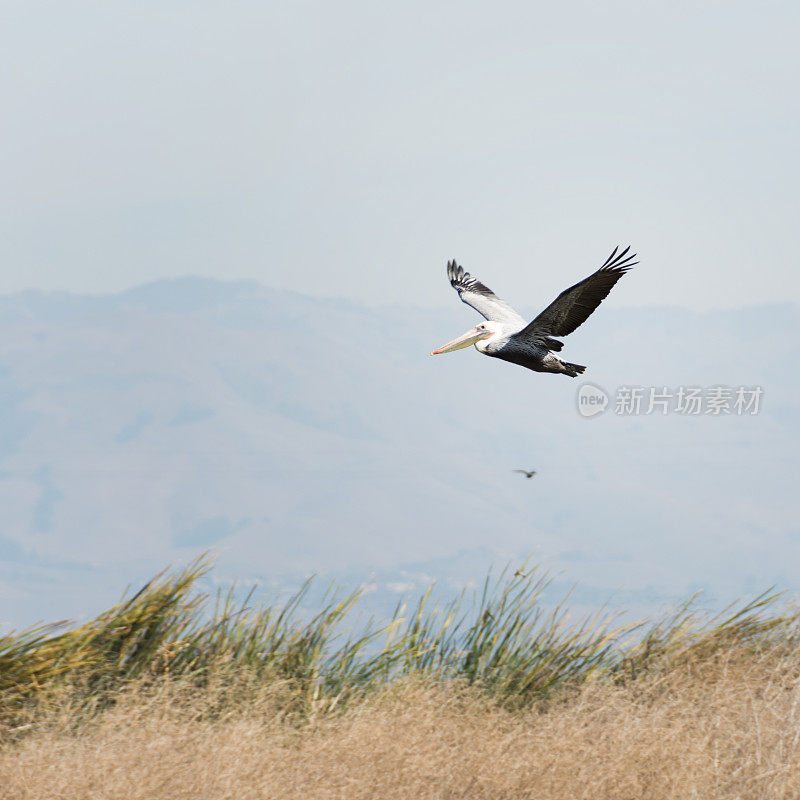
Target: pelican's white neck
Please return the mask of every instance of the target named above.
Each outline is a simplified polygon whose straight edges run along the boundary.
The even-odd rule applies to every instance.
[[[491,331],[491,335],[476,342],[475,346],[478,351],[484,353],[496,349],[499,342],[504,336],[504,328],[503,323],[494,321],[488,321],[482,324],[485,329]]]

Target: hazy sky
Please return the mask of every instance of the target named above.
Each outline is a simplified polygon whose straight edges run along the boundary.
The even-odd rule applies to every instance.
[[[635,280],[623,281],[610,301],[621,304],[672,303],[702,309],[800,298],[798,201],[800,136],[798,30],[800,7],[790,2],[551,3],[191,2],[10,2],[3,5],[0,39],[3,109],[0,293],[29,287],[105,292],[176,274],[253,278],[273,286],[366,302],[451,303],[443,269],[446,258],[457,257],[500,293],[521,306],[538,306],[603,260],[614,244],[631,242],[643,258]]]

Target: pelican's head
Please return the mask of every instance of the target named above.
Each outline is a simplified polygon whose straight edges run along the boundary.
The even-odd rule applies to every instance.
[[[461,336],[431,352],[432,355],[450,352],[467,347],[474,344],[478,350],[482,351],[486,348],[487,340],[493,337],[500,332],[500,324],[492,321],[486,321],[476,326],[465,333]]]

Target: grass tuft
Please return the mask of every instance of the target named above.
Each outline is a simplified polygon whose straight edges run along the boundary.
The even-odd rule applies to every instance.
[[[29,708],[45,695],[65,697],[88,708],[105,708],[126,687],[166,681],[213,696],[204,713],[223,714],[248,703],[261,691],[280,698],[281,713],[307,720],[316,719],[403,678],[418,678],[473,687],[509,708],[532,707],[604,677],[619,685],[666,673],[688,664],[707,662],[734,647],[755,654],[796,642],[798,612],[776,611],[778,595],[770,591],[709,618],[697,612],[694,597],[659,622],[618,624],[614,615],[602,610],[593,616],[573,621],[564,600],[552,608],[543,601],[551,581],[537,569],[506,570],[495,579],[488,577],[480,594],[463,594],[445,606],[434,606],[430,588],[409,611],[401,604],[390,621],[347,632],[346,624],[361,595],[328,591],[318,612],[309,618],[299,613],[312,581],[281,605],[253,605],[252,595],[237,603],[233,591],[217,597],[213,613],[206,615],[210,599],[196,590],[197,581],[210,570],[211,560],[203,557],[175,575],[160,574],[134,594],[88,623],[72,628],[63,624],[40,626],[0,637],[0,716],[9,730],[24,730]]]

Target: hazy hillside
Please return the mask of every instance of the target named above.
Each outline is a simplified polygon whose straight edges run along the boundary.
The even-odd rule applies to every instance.
[[[376,598],[393,597],[408,583],[439,575],[457,585],[484,574],[490,561],[531,553],[589,588],[589,604],[619,588],[644,602],[702,587],[723,596],[773,584],[800,589],[794,566],[800,557],[800,525],[792,512],[799,433],[800,389],[793,369],[799,355],[800,309],[790,305],[701,314],[671,308],[605,309],[567,340],[566,358],[590,366],[584,378],[613,394],[618,386],[763,386],[763,411],[757,416],[616,415],[611,411],[589,420],[576,413],[577,380],[536,374],[466,351],[430,358],[426,353],[469,327],[474,314],[455,302],[440,311],[399,308],[372,309],[278,292],[253,284],[188,279],[155,283],[111,297],[88,297],[30,292],[0,299],[0,534],[2,619],[13,623],[87,613],[116,598],[118,587],[209,548],[220,551],[218,574],[282,588],[310,571],[330,571],[351,580],[373,580]],[[510,472],[518,466],[540,470],[534,481]]]

